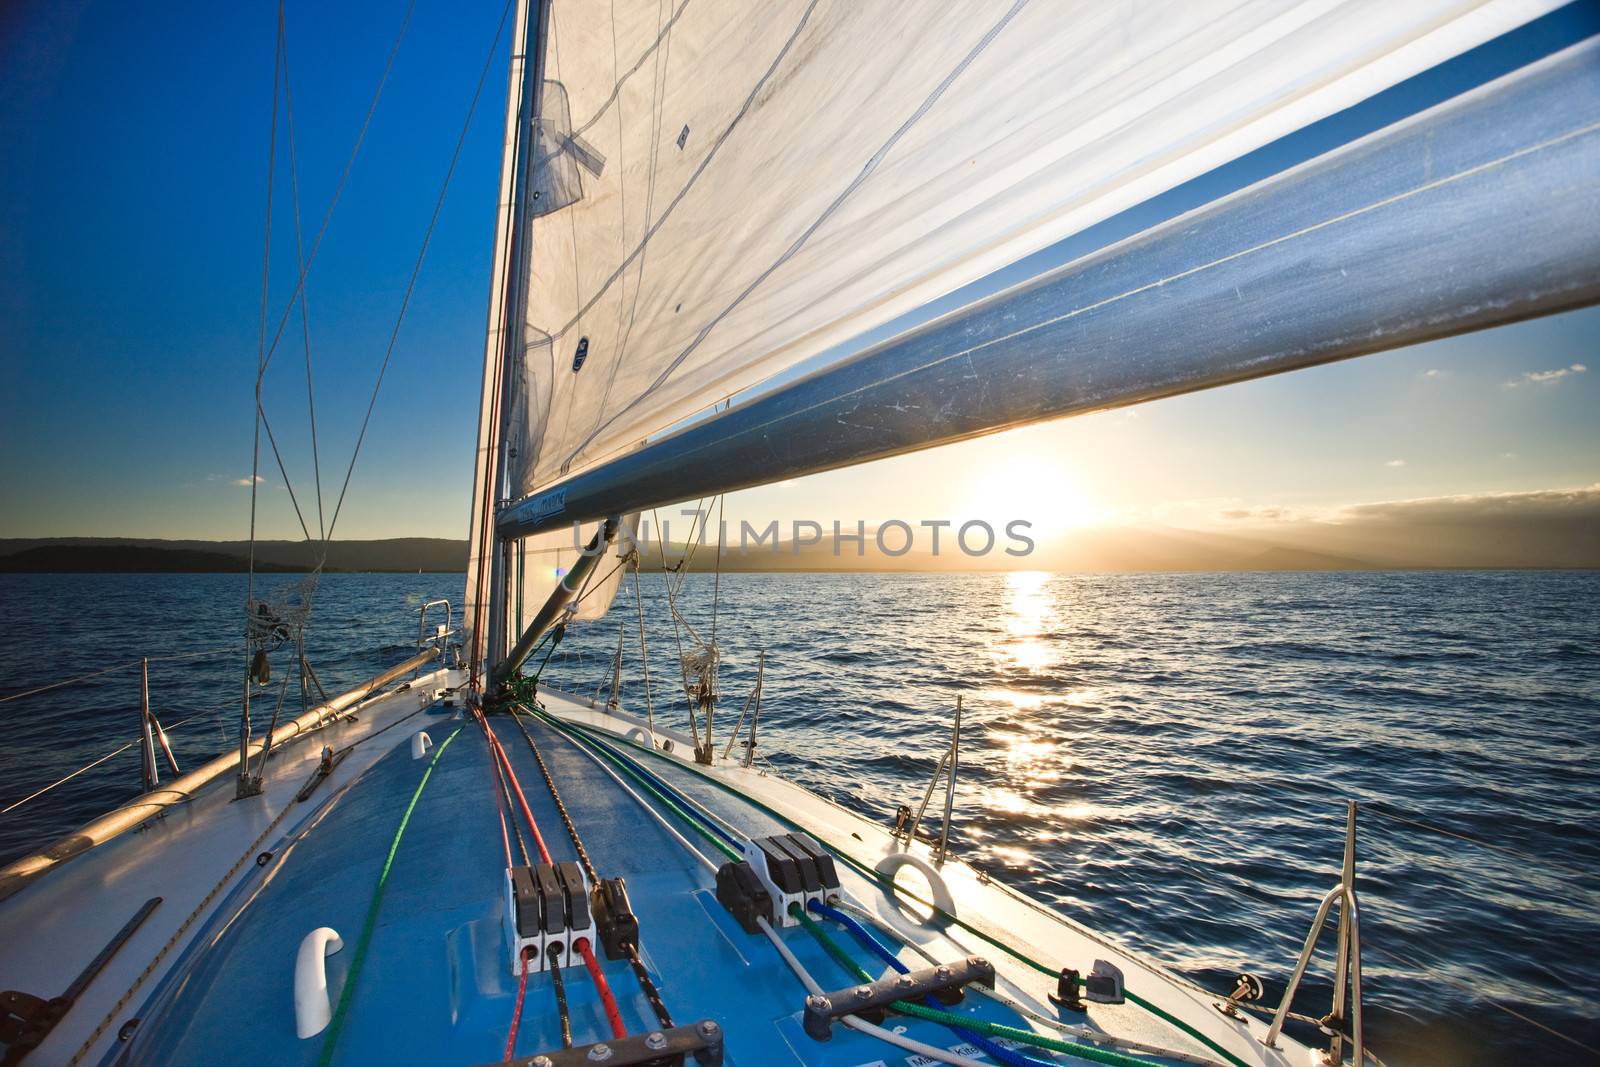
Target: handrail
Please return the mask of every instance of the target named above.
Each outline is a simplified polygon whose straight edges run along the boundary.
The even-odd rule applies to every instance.
[[[441,639],[449,636],[452,631],[453,611],[450,600],[443,598],[438,598],[424,603],[420,608],[419,627],[417,645],[419,651],[424,646],[428,609],[442,604],[446,610],[446,624],[443,632],[438,635]]]
[[[219,756],[203,766],[92,821],[73,834],[65,836],[44,849],[24,857],[0,869],[0,902],[11,896],[38,877],[69,860],[145,822],[173,806],[191,799],[201,788],[239,767],[241,752],[233,751]],[[274,747],[323,726],[332,717],[396,679],[441,655],[437,647],[425,650],[344,693],[313,708],[280,727],[270,739],[265,737],[251,742],[245,754],[246,759],[257,754],[270,740]]]

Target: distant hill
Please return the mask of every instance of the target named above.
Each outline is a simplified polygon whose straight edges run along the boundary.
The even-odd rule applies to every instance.
[[[857,571],[872,572],[1043,570],[1060,572],[1305,571],[1456,568],[1600,568],[1600,486],[1415,499],[1351,505],[1326,514],[1297,514],[1285,507],[1221,512],[1221,523],[1206,529],[1150,526],[1078,529],[1039,543],[1028,556],[1009,556],[1003,549],[1015,543],[1000,535],[992,552],[976,557],[963,555],[948,528],[935,557],[927,531],[918,529],[910,550],[896,557],[881,552],[869,527],[859,554],[854,540],[842,541],[836,554],[832,537],[798,545],[772,537],[741,552],[738,547],[739,529],[731,522],[720,566],[727,572]],[[0,539],[0,571],[242,571],[250,546],[244,541],[190,541],[113,538]],[[467,556],[466,542],[448,539],[400,538],[333,542],[328,547],[328,571],[463,572]],[[263,541],[255,546],[259,571],[308,571],[315,564],[314,548],[302,541]],[[689,567],[702,572],[715,568],[715,546],[698,546]],[[662,567],[657,545],[640,545],[646,574]],[[684,557],[684,546],[668,544],[666,562],[674,565]],[[889,547],[905,545],[905,537],[890,528]]]
[[[0,539],[0,572],[111,573],[178,572],[242,572],[248,568],[249,543],[245,541],[187,541],[110,538],[50,538],[46,539]],[[464,572],[467,555],[465,540],[426,538],[399,538],[379,540],[353,540],[329,542],[327,572]],[[255,547],[256,571],[271,573],[307,572],[315,566],[317,550],[303,541],[259,541]]]

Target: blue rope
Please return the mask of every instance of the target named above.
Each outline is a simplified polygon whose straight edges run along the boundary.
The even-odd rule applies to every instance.
[[[828,905],[813,900],[808,903],[808,909],[842,925],[866,948],[899,973],[909,973],[909,968],[865,926],[853,917]],[[1058,1062],[1030,1057],[1006,1048],[984,1036],[952,1025],[951,1030],[961,1039],[981,1049],[997,1062],[1013,1067],[1059,1067]],[[922,1002],[928,1007],[943,1010],[942,1006],[933,1002],[932,997],[924,997]]]

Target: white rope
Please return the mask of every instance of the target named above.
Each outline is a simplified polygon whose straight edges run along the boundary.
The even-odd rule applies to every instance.
[[[847,1015],[838,1020],[848,1027],[896,1046],[909,1052],[959,1067],[992,1067],[992,1065],[917,1041],[904,1035],[872,1024],[853,1015]],[[763,932],[810,995],[823,996],[824,991],[774,930],[764,916],[757,916],[756,920]]]
[[[1115,1036],[1090,1027],[1068,1024],[1034,1010],[1022,1002],[1000,991],[975,983],[967,988],[983,996],[1002,1004],[1029,1020],[1070,1037],[1125,1048],[1129,1050],[1208,1067],[1222,1067],[1219,1061],[1190,1053],[1165,1048]],[[908,936],[868,910],[839,895],[829,899],[831,905],[871,925],[881,933],[893,937],[930,964],[937,966],[945,963]]]

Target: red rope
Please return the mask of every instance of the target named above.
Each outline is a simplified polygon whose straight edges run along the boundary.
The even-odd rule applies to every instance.
[[[527,800],[508,758],[488,722],[486,717],[479,713],[480,724],[484,730],[490,746],[509,780],[531,830],[538,851],[544,864],[554,864],[546,846]]]
[[[574,947],[581,953],[588,971],[595,984],[615,1039],[622,1039],[628,1035],[614,997],[587,938],[579,938],[574,943]]]
[[[513,1058],[523,1005],[529,971],[527,950],[522,957],[522,968],[514,1010],[503,1058],[508,1061]]]

